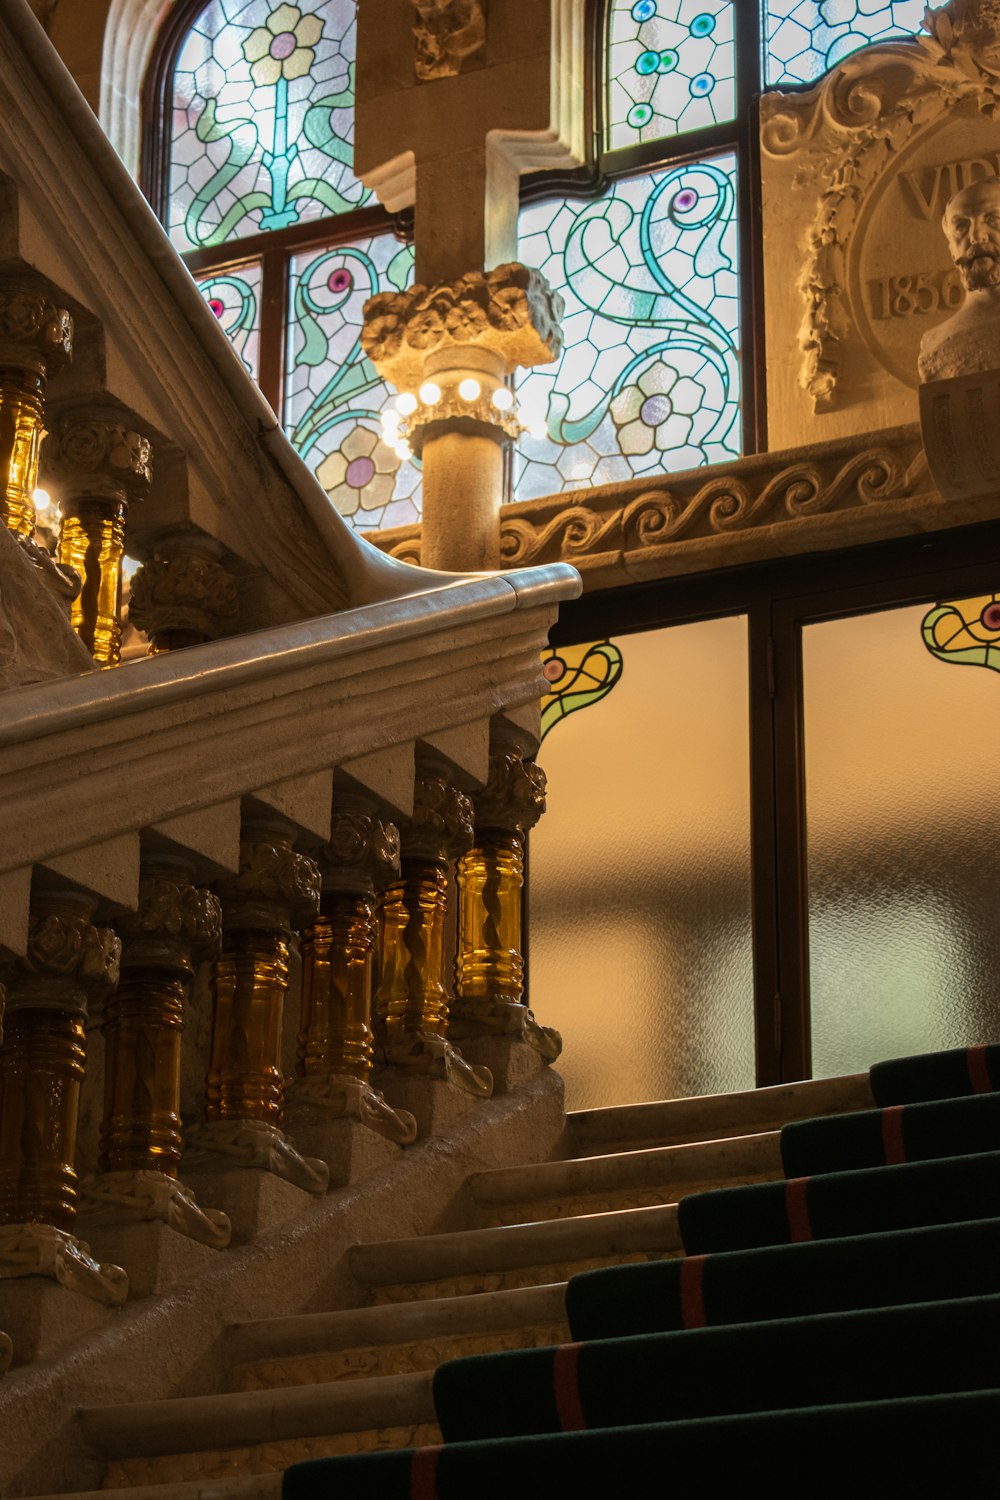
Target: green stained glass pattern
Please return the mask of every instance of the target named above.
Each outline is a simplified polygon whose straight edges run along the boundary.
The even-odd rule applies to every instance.
[[[302,6],[265,0],[211,0],[193,23],[181,47],[173,78],[173,109],[170,151],[168,232],[180,251],[218,244],[248,235],[358,208],[370,195],[353,175],[354,54],[356,21],[356,0],[314,0]]]
[[[618,182],[604,196],[586,203],[554,200],[527,206],[520,215],[519,258],[542,271],[565,300],[564,353],[557,363],[522,374],[517,390],[528,433],[520,439],[515,457],[514,497],[525,499],[588,483],[601,484],[723,461],[740,453],[738,336],[739,332],[735,156],[729,154]]]
[[[925,0],[766,0],[766,77],[768,86],[812,82],[841,60],[860,48],[873,42],[909,36],[919,29],[925,8]]]
[[[543,672],[551,688],[541,699],[541,740],[564,718],[604,699],[620,681],[623,669],[622,651],[608,639],[594,643],[547,650],[542,654]]]
[[[732,0],[613,0],[608,13],[606,110],[606,146],[611,150],[733,119],[735,111],[735,59]]]
[[[395,397],[361,349],[362,310],[365,300],[380,291],[401,290],[412,281],[413,252],[388,233],[323,251],[292,257],[289,294],[290,317],[284,424],[291,441],[316,474],[337,509],[358,529],[389,527],[416,521],[420,515],[420,472],[418,463],[402,461],[382,439],[379,413]]]
[[[939,604],[927,614],[922,623],[922,635],[928,651],[939,660],[947,663],[971,665],[1000,671],[1000,596],[993,594]]]
[[[247,372],[256,380],[258,376],[262,269],[259,261],[197,279],[196,284],[233,346]]]

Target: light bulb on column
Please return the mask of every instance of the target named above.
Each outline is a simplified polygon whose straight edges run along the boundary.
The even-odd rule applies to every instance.
[[[463,400],[469,403],[475,402],[479,397],[481,393],[481,387],[478,381],[472,378],[466,378],[461,381],[458,387],[458,393]]]

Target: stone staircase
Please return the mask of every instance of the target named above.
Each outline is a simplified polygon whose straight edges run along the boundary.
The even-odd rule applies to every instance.
[[[352,1273],[367,1293],[368,1306],[238,1323],[224,1334],[222,1356],[228,1387],[216,1394],[83,1408],[79,1416],[88,1446],[106,1463],[102,1492],[119,1489],[158,1500],[252,1500],[280,1495],[280,1471],[304,1458],[439,1442],[431,1391],[433,1371],[441,1361],[461,1355],[558,1343],[568,1338],[563,1303],[565,1279],[581,1269],[681,1254],[675,1202],[686,1193],[781,1177],[778,1130],[787,1121],[872,1107],[866,1074],[735,1094],[570,1114],[559,1159],[472,1173],[462,1189],[465,1229],[356,1244],[350,1253]]]

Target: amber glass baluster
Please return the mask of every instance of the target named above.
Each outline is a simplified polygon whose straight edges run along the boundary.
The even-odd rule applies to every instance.
[[[372,1068],[372,1031],[369,1023],[375,922],[373,902],[368,898],[330,892],[323,895],[321,914],[317,922],[302,933],[302,1027],[298,1039],[299,1070],[303,1075],[346,1074],[366,1079]]]
[[[97,662],[105,666],[117,664],[120,659],[121,629],[120,621],[122,564],[125,547],[125,520],[127,508],[125,501],[97,500],[77,502],[72,513],[64,514],[58,544],[58,560],[79,572],[83,582],[81,592],[72,605],[71,624]]]
[[[215,1005],[206,1101],[206,1120],[256,1119],[278,1127],[282,1121],[283,1083],[280,1063],[283,1005],[288,982],[289,946],[284,934],[276,931],[240,930],[224,934],[222,955],[215,967]]]

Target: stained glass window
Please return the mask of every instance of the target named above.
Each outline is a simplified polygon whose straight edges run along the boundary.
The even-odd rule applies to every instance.
[[[361,350],[362,305],[379,291],[401,290],[412,281],[413,251],[390,235],[381,235],[323,251],[296,255],[291,262],[289,341],[286,382],[285,425],[292,442],[312,468],[338,510],[361,529],[404,524],[419,519],[420,468],[413,462],[402,462],[382,440],[379,414],[394,395]]]
[[[972,665],[1000,671],[1000,595],[990,594],[936,605],[922,621],[922,633],[925,645],[932,655],[945,663]]]
[[[261,301],[262,269],[259,260],[196,279],[198,287],[239,356],[244,368],[256,380],[259,372],[260,313]]]
[[[515,459],[515,495],[521,500],[589,482],[600,484],[666,470],[684,470],[739,454],[739,316],[734,154],[616,181],[604,195],[589,202],[558,200],[526,206],[520,220],[520,258],[541,269],[565,300],[565,351],[559,362],[524,373],[517,388],[522,411],[533,430],[520,441]]]
[[[614,0],[609,10],[607,50],[606,143],[610,150],[733,119],[735,111],[735,58],[733,0]]]
[[[910,35],[918,30],[925,10],[925,0],[766,0],[766,81],[769,86],[813,81],[852,52],[873,42]]]
[[[269,0],[211,0],[189,28],[174,67],[167,226],[176,248],[187,251],[357,208],[369,195],[352,173],[356,0],[308,0],[303,6]]]
[[[597,642],[549,649],[542,653],[543,672],[551,687],[541,700],[541,740],[565,718],[604,699],[621,680],[624,662],[622,651],[608,639]]]

